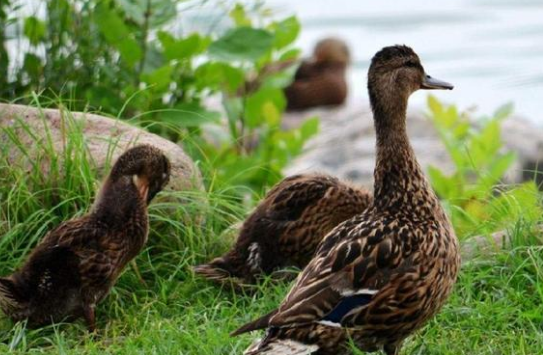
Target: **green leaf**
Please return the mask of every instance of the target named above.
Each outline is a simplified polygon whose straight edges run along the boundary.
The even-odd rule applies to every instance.
[[[174,19],[177,13],[176,8],[176,1],[172,0],[115,0],[115,1],[123,11],[127,17],[142,27],[147,21],[151,28],[154,28],[167,23]],[[148,13],[148,6],[150,10]]]
[[[173,60],[175,59],[180,60],[189,58],[204,51],[207,44],[204,38],[202,38],[199,34],[195,33],[181,40],[177,40],[167,32],[159,31],[158,37],[164,49],[164,54],[168,60]]]
[[[31,77],[35,78],[39,78],[42,72],[43,66],[40,58],[34,54],[30,53],[26,53],[24,59],[23,67],[27,74]]]
[[[247,27],[239,27],[229,31],[223,36],[210,44],[209,48],[209,52],[212,57],[222,60],[229,61],[255,61],[266,54],[271,50],[273,41],[273,36],[268,32],[264,30]]]
[[[230,18],[234,21],[235,25],[239,27],[244,26],[250,27],[252,24],[250,19],[247,15],[247,14],[243,5],[239,3],[235,5],[234,9],[231,10],[229,14]]]
[[[109,44],[115,47],[119,51],[121,58],[127,65],[132,66],[140,60],[142,55],[141,49],[136,40],[131,37],[131,33],[121,17],[116,13],[114,9],[107,7],[107,5],[103,3],[98,3],[100,4],[96,7],[94,19],[101,33]]]
[[[505,118],[510,116],[513,112],[514,108],[514,104],[510,102],[498,108],[494,113],[494,119],[499,120],[501,120]]]
[[[301,50],[299,49],[296,48],[285,51],[279,58],[279,61],[286,61],[296,59],[301,55]]]
[[[300,128],[301,136],[304,141],[306,141],[312,137],[318,134],[320,130],[320,122],[319,118],[315,116],[307,119],[304,121]]]
[[[152,90],[160,92],[165,91],[168,89],[172,79],[171,77],[173,69],[170,65],[166,65],[151,72],[142,74],[141,80],[152,86]]]
[[[32,45],[38,45],[41,41],[45,39],[46,31],[46,27],[44,22],[33,16],[31,16],[26,18],[24,22],[24,26],[23,30],[24,34]]]
[[[428,166],[428,173],[433,188],[439,197],[443,199],[450,199],[459,197],[461,193],[458,178],[454,175],[450,177],[445,176],[440,170],[433,166]]]
[[[208,123],[220,123],[220,113],[214,111],[210,111],[201,106],[197,103],[180,103],[173,108],[160,114],[160,119],[165,122],[170,123],[182,128],[191,127],[196,127]]]
[[[432,95],[428,95],[427,103],[430,110],[434,117],[439,115],[441,114],[443,110],[443,106],[439,100],[434,96]]]
[[[289,45],[295,41],[299,34],[301,26],[298,20],[295,16],[291,16],[282,21],[278,22],[274,22],[270,27],[274,34],[274,40],[273,44],[276,49],[281,49]]]
[[[245,81],[245,77],[244,72],[225,63],[215,62],[209,62],[202,65],[196,69],[195,74],[197,86],[203,89],[205,88],[209,88],[225,90],[230,93],[235,93],[238,89]]]
[[[269,127],[277,127],[280,125],[281,119],[281,113],[272,101],[267,101],[263,104],[262,109],[262,114]]]
[[[286,106],[286,100],[282,90],[273,88],[262,88],[255,93],[247,97],[245,111],[245,121],[248,127],[255,128],[261,125],[266,120],[264,111],[268,104],[274,105],[276,110],[282,113]]]

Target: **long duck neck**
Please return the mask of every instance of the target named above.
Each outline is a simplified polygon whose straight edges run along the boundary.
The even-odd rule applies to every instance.
[[[370,97],[374,118],[376,134],[376,164],[374,172],[374,207],[383,210],[409,211],[416,207],[418,216],[423,217],[425,215],[432,216],[439,203],[424,176],[421,168],[417,161],[407,135],[406,124],[406,117],[408,97],[403,97],[399,95],[378,95],[370,89]]]

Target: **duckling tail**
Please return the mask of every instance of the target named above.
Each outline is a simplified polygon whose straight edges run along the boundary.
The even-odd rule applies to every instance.
[[[15,282],[9,278],[0,278],[0,307],[6,315],[11,315],[19,312],[24,309],[27,302],[21,295]]]
[[[231,278],[230,273],[226,270],[216,266],[211,263],[206,264],[202,264],[193,267],[193,272],[210,280],[221,282],[223,282]]]

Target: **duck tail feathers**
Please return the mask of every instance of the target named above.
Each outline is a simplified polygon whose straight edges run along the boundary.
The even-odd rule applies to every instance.
[[[193,272],[198,275],[202,276],[210,280],[218,282],[225,282],[228,280],[232,279],[230,273],[226,270],[216,266],[211,263],[204,264],[198,265],[193,267]]]
[[[0,308],[8,315],[18,312],[24,309],[25,307],[26,300],[23,300],[17,286],[15,282],[9,278],[0,278]]]
[[[255,341],[244,353],[244,355],[310,355],[315,353],[320,348],[316,345],[305,344],[291,339],[269,339],[266,338]]]

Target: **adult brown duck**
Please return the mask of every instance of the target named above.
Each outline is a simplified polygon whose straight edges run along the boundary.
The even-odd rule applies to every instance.
[[[108,177],[105,181],[90,213],[83,217],[65,222],[48,233],[32,252],[22,267],[10,276],[0,279],[0,307],[13,321],[28,320],[30,326],[40,326],[53,322],[84,317],[91,331],[95,329],[95,307],[109,292],[127,263],[139,253],[146,242],[148,231],[148,221],[147,206],[168,181],[170,173],[170,163],[163,153],[158,149],[148,145],[141,145],[128,150],[119,157]]]
[[[338,355],[351,354],[350,341],[363,351],[383,351],[388,355],[398,355],[404,339],[421,327],[441,309],[453,289],[460,264],[458,242],[449,221],[417,162],[406,132],[406,110],[409,96],[419,89],[453,89],[452,85],[426,75],[417,54],[408,46],[393,46],[382,49],[373,57],[368,74],[368,87],[377,138],[377,150],[373,204],[363,213],[344,222],[329,233],[320,244],[315,256],[298,278],[293,288],[279,307],[265,316],[238,329],[233,335],[260,329],[267,329],[265,336],[250,347],[245,354],[299,354]]]
[[[342,40],[335,38],[325,38],[317,43],[311,60],[303,61],[297,70],[294,80],[291,85],[285,89],[285,95],[287,99],[287,111],[303,110],[315,107],[324,106],[336,106],[341,105],[345,102],[348,92],[348,86],[346,80],[346,71],[350,61],[350,55],[348,47]]]
[[[206,264],[195,267],[195,272],[211,280],[232,285],[236,288],[241,285],[254,283],[259,276],[269,274],[276,270],[290,266],[302,268],[311,260],[319,243],[326,234],[340,223],[360,213],[370,205],[372,200],[371,192],[340,181],[334,177],[318,174],[304,174],[289,177],[277,184],[265,197],[255,210],[245,221],[235,244],[230,251]]]

